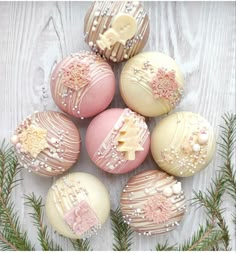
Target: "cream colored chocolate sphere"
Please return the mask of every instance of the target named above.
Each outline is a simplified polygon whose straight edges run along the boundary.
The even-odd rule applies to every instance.
[[[110,212],[110,201],[108,192],[102,182],[92,175],[80,172],[78,173],[72,173],[59,179],[49,190],[46,201],[46,213],[49,221],[52,226],[59,234],[72,239],[83,238],[87,238],[97,232],[105,222]]]
[[[161,169],[172,175],[183,177],[191,176],[203,169],[209,164],[213,157],[216,145],[213,129],[206,119],[197,114],[190,112],[176,112],[163,119],[158,123],[153,131],[151,138],[151,151],[154,159]]]
[[[182,189],[181,182],[179,182],[173,177],[164,172],[157,170],[146,170],[130,178],[122,192],[120,201],[121,209],[125,222],[141,235],[152,235],[165,233],[172,230],[178,226],[184,215],[185,209],[185,198]]]
[[[122,71],[120,79],[120,90],[122,98],[128,107],[137,112],[145,116],[152,117],[158,116],[167,113],[176,107],[176,106],[180,101],[182,96],[184,81],[182,72],[176,62],[170,56],[157,52],[144,52],[133,57],[126,63]]]

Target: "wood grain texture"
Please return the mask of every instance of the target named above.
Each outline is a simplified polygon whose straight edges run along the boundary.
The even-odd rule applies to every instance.
[[[49,79],[55,64],[70,53],[89,48],[83,40],[83,18],[90,4],[89,2],[0,2],[0,141],[4,138],[8,140],[19,122],[35,110],[59,110],[55,105],[51,97],[49,86]],[[144,6],[148,13],[151,21],[150,28],[151,33],[144,51],[155,50],[171,55],[180,65],[185,75],[185,97],[175,111],[185,110],[199,113],[211,122],[218,137],[220,132],[218,126],[221,122],[221,115],[226,111],[235,112],[235,53],[236,35],[235,2],[145,2]],[[70,172],[83,171],[91,173],[103,181],[111,194],[111,204],[113,209],[117,207],[121,190],[127,181],[129,177],[144,169],[157,168],[150,155],[144,164],[135,171],[124,175],[110,175],[96,168],[90,160],[85,149],[84,140],[86,128],[90,120],[74,120],[81,130],[82,138],[82,150],[80,159]],[[147,250],[154,249],[155,243],[168,241],[173,244],[182,242],[192,234],[205,219],[204,211],[189,207],[184,220],[178,228],[166,235],[147,237],[135,235],[133,250]],[[24,179],[14,195],[24,228],[29,231],[30,238],[35,242],[37,237],[36,231],[32,229],[29,214],[29,208],[24,207],[23,194],[33,192],[44,197],[55,179],[46,179],[22,170],[21,175]],[[191,178],[181,179],[187,198],[192,198],[192,188],[196,191],[205,189],[209,184],[209,179],[214,176],[217,166],[222,163],[220,156],[215,156],[214,161],[203,171]],[[110,227],[110,221],[108,221],[99,235],[92,238],[91,243],[94,250],[109,250],[112,246],[112,235]],[[231,236],[234,238],[234,228],[231,218],[233,207],[229,199],[225,199],[225,217],[230,229]],[[72,249],[70,242],[50,230],[53,237],[66,249]],[[110,107],[124,107],[117,88],[115,97]],[[117,85],[123,64],[111,64],[117,77]],[[161,117],[149,120],[150,131]],[[235,249],[235,238],[231,246]],[[40,245],[36,244],[38,250]]]

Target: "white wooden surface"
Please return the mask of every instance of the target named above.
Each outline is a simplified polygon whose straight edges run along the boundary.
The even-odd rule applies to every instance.
[[[0,2],[0,140],[10,137],[19,122],[35,110],[58,110],[51,97],[48,82],[53,68],[57,62],[70,53],[89,48],[83,41],[83,18],[90,4],[89,2]],[[151,32],[148,42],[144,50],[157,50],[170,55],[179,63],[183,70],[186,82],[184,99],[175,111],[186,110],[200,113],[212,123],[218,137],[219,131],[218,126],[221,122],[221,115],[226,111],[235,112],[235,49],[236,37],[235,2],[145,2],[144,5],[149,15],[151,22],[150,28]],[[116,208],[119,202],[119,196],[122,188],[130,176],[143,169],[156,168],[155,164],[150,156],[146,160],[145,164],[132,173],[118,176],[105,173],[95,167],[89,159],[85,149],[84,140],[85,131],[90,120],[74,120],[82,132],[82,150],[79,162],[70,171],[83,171],[91,173],[101,179],[109,190],[111,197],[112,208]],[[147,237],[135,235],[133,247],[134,250],[147,250],[154,249],[155,242],[164,242],[167,238],[170,243],[181,243],[192,234],[205,219],[204,211],[189,207],[184,219],[178,229],[166,235]],[[37,237],[36,231],[31,228],[31,222],[28,214],[30,210],[23,205],[23,194],[33,192],[38,195],[46,196],[47,191],[56,178],[48,179],[42,178],[23,170],[21,175],[24,179],[15,194],[15,200],[24,228],[29,231],[30,238],[35,242]],[[221,159],[217,156],[208,168],[191,178],[181,179],[188,199],[192,197],[192,190],[204,190],[209,184],[210,178],[214,176],[217,166],[221,163]],[[94,250],[109,250],[112,246],[112,236],[109,219],[100,234],[91,238],[91,244]],[[230,228],[230,233],[233,238],[234,228],[231,219],[233,208],[230,199],[225,200],[225,217]],[[72,249],[70,243],[51,231],[53,237],[65,249]],[[116,96],[110,107],[124,107],[117,88]],[[113,68],[117,76],[117,85],[123,64],[114,64]],[[150,126],[151,130],[159,119],[150,119]],[[48,98],[43,98],[42,88],[45,87]],[[235,250],[235,239],[231,245]],[[36,244],[38,250],[40,245]]]

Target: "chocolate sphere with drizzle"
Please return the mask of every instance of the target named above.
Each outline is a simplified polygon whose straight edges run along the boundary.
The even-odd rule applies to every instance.
[[[140,52],[146,44],[149,34],[149,20],[146,12],[141,4],[137,1],[102,1],[104,2],[94,1],[94,2],[88,11],[85,18],[84,27],[85,40],[93,51],[114,62],[120,62],[128,59]]]
[[[45,112],[37,112],[26,118],[16,130],[14,135],[11,138],[11,142],[13,143],[19,162],[24,168],[34,172],[42,176],[55,176],[63,173],[69,169],[77,161],[80,151],[80,135],[78,130],[72,121],[63,114],[58,112],[49,111]]]
[[[164,172],[156,170],[147,170],[149,171],[144,171],[132,177],[124,188],[122,192],[120,201],[122,214],[125,222],[141,235],[151,235],[164,233],[172,230],[177,226],[182,219],[185,211],[185,198],[181,187],[181,183],[176,180],[173,176],[170,176]]]

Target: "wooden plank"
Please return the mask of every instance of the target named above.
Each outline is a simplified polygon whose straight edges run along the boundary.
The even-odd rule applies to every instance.
[[[55,65],[63,57],[73,52],[85,49],[89,49],[83,40],[83,18],[90,4],[89,2],[0,2],[0,120],[1,126],[0,139],[9,138],[17,125],[22,119],[36,110],[58,110],[51,98],[49,86],[49,79]],[[175,111],[186,110],[200,113],[210,121],[214,127],[218,137],[219,131],[218,126],[221,122],[221,115],[228,111],[235,112],[235,51],[236,35],[235,4],[228,2],[145,2],[144,4],[151,21],[151,33],[144,51],[155,50],[171,55],[179,63],[184,73],[186,82],[184,99]],[[155,168],[155,164],[150,155],[142,166],[135,171],[125,175],[111,175],[97,169],[89,159],[85,149],[84,140],[85,130],[91,120],[74,120],[81,130],[82,136],[82,150],[80,159],[75,167],[71,171],[85,171],[102,179],[111,194],[112,209],[118,205],[121,190],[129,177],[144,169]],[[166,235],[147,237],[135,235],[135,242],[133,248],[137,250],[152,250],[157,241],[161,243],[167,239],[171,243],[182,242],[198,228],[198,224],[203,222],[206,217],[202,209],[198,210],[190,207],[182,224],[174,231]],[[24,179],[14,195],[21,218],[25,228],[30,231],[30,238],[36,242],[36,231],[32,231],[28,208],[24,207],[22,195],[33,191],[38,195],[46,196],[47,191],[55,179],[45,179],[24,171],[20,174]],[[204,190],[209,184],[209,179],[215,174],[216,166],[221,163],[221,159],[217,156],[207,169],[191,178],[182,179],[187,199],[192,197],[192,190]],[[91,243],[95,250],[106,250],[111,249],[112,234],[110,228],[110,222],[108,221],[99,235],[92,238]],[[230,215],[233,210],[230,200],[226,199],[225,206],[227,207],[225,215],[232,237],[234,234],[234,229]],[[52,235],[65,249],[72,249],[69,242],[50,231]],[[117,88],[116,95],[110,107],[124,107]],[[117,85],[121,68],[123,64],[112,64],[117,76]],[[151,130],[159,119],[150,119],[149,123]],[[49,98],[43,98],[43,87],[44,87]],[[235,249],[235,241],[233,241],[232,249]]]

